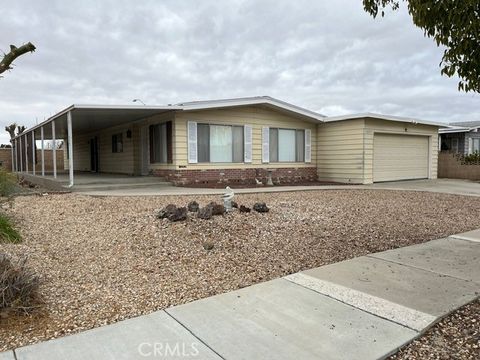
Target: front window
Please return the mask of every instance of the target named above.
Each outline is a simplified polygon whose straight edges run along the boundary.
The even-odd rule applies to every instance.
[[[219,162],[226,163],[231,162],[236,163],[244,161],[244,130],[243,126],[216,125],[204,124],[198,124],[197,129],[198,162]]]
[[[305,130],[288,129],[270,128],[269,133],[269,142],[270,162],[304,162],[305,158]]]
[[[456,154],[458,151],[458,139],[456,138],[452,138],[451,140],[451,144],[452,152],[453,150]]]
[[[163,123],[149,126],[150,148],[150,163],[172,163],[172,121]]]
[[[123,134],[121,133],[117,134],[114,134],[112,137],[112,153],[119,153],[123,152]]]
[[[476,153],[474,152],[480,153],[480,138],[472,138],[472,153]]]

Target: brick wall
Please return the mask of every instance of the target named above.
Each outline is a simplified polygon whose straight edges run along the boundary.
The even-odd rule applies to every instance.
[[[0,151],[0,161],[3,167],[7,169],[8,171],[12,171],[12,167],[11,148],[2,148]],[[53,151],[45,149],[44,151],[45,167],[45,171],[53,171]],[[57,166],[57,171],[61,171],[64,170],[64,159],[63,150],[56,150]],[[37,162],[36,167],[36,171],[41,171],[41,150],[37,149],[36,154],[36,158]],[[29,171],[31,171],[31,159],[29,159]]]
[[[462,161],[463,157],[461,154],[457,154],[449,152],[440,152],[438,159],[438,177],[442,178],[466,179],[480,181],[480,164],[466,164]]]
[[[181,170],[170,170],[160,169],[154,170],[154,175],[162,177],[178,186],[199,185],[226,185],[231,184],[256,185],[255,178],[266,184],[268,177],[268,171],[272,171],[272,179],[274,183],[286,184],[290,184],[310,182],[317,180],[317,169],[314,167],[308,167],[306,168],[279,168],[271,169],[261,168],[229,169]]]

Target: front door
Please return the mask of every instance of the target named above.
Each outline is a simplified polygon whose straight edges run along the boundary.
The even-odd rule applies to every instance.
[[[91,172],[98,172],[98,141],[97,137],[94,137],[90,139],[90,156],[91,168]]]

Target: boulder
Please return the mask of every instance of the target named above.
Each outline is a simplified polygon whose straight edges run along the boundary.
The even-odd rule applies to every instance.
[[[251,209],[243,205],[240,205],[239,210],[242,213],[247,213],[251,212]]]
[[[156,216],[158,219],[162,219],[167,218],[175,212],[177,208],[176,205],[172,204],[169,204],[159,211]]]
[[[198,202],[194,201],[192,201],[188,203],[187,208],[189,212],[197,212],[199,210],[199,206]]]
[[[197,218],[203,219],[206,220],[211,219],[211,218],[213,215],[211,206],[208,205],[203,208],[200,208],[197,213]]]
[[[208,204],[207,207],[211,207],[212,211],[212,215],[216,216],[218,215],[222,215],[225,213],[225,209],[224,205],[215,203],[216,202],[212,202]]]
[[[258,202],[254,204],[253,209],[258,212],[261,213],[265,213],[269,211],[269,209],[266,204],[267,203],[262,202]]]
[[[179,207],[181,208],[176,208],[174,212],[171,213],[168,217],[169,220],[173,222],[182,221],[186,220],[187,218],[187,208],[185,207]]]

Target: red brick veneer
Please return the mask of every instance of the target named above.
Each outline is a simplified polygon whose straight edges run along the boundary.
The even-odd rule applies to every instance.
[[[274,183],[291,184],[304,182],[317,181],[317,171],[316,167],[302,167],[300,168],[256,168],[234,169],[210,169],[198,170],[180,169],[176,170],[170,169],[158,169],[153,171],[153,175],[163,177],[167,180],[178,186],[197,185],[203,184],[207,185],[224,184],[255,184],[255,178],[266,184],[268,176],[268,171],[272,171],[272,179]]]

